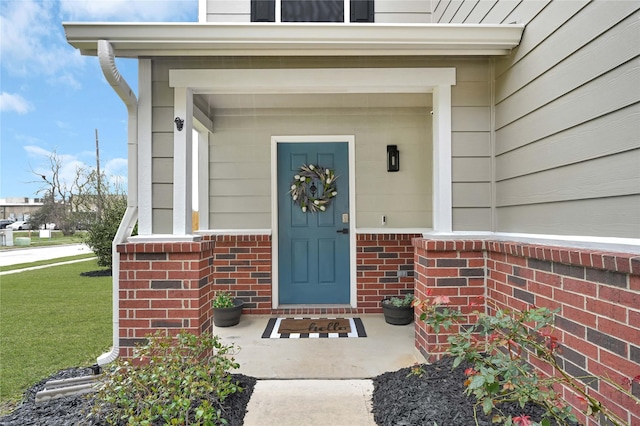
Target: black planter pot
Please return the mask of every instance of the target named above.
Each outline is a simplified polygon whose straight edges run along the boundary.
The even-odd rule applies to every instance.
[[[213,315],[214,325],[218,327],[227,327],[236,325],[239,323],[242,312],[244,301],[239,299],[233,299],[234,305],[235,306],[226,308],[213,308]]]
[[[381,303],[385,320],[388,324],[397,325],[406,325],[411,323],[414,319],[414,310],[412,306],[406,306],[398,307],[384,301],[388,299],[383,299],[382,303]]]

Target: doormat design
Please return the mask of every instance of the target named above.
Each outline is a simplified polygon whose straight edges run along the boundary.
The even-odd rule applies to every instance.
[[[270,318],[266,328],[262,335],[262,338],[323,338],[360,337],[367,337],[361,318]]]

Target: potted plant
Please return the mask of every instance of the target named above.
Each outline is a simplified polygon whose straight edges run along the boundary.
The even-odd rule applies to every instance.
[[[404,297],[396,296],[385,297],[381,303],[385,320],[388,324],[397,325],[406,325],[411,323],[414,318],[414,311],[413,307],[414,295],[411,293],[407,293]]]
[[[233,297],[230,292],[217,292],[212,302],[214,325],[220,327],[227,327],[235,325],[239,323],[242,312],[244,301]]]

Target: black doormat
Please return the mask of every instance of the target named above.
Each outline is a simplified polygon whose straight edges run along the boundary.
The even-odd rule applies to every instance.
[[[361,318],[270,318],[261,338],[330,338],[367,337]]]

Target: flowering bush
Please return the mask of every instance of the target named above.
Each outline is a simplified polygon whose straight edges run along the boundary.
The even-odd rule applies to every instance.
[[[577,418],[557,390],[561,384],[572,390],[584,404],[583,413],[596,419],[606,419],[610,424],[620,426],[626,423],[586,391],[584,385],[592,380],[602,380],[618,389],[640,404],[640,400],[629,392],[632,381],[640,382],[640,375],[619,385],[606,377],[572,377],[559,365],[556,356],[563,350],[553,327],[553,310],[530,306],[520,312],[497,308],[493,315],[475,311],[477,322],[448,337],[447,353],[455,357],[453,367],[457,367],[465,360],[474,366],[465,370],[466,379],[465,383],[467,395],[474,396],[477,402],[476,409],[481,408],[486,415],[493,414],[493,422],[511,426],[550,426],[552,418],[558,424],[564,425],[577,423]],[[424,310],[420,317],[438,333],[443,329],[447,329],[462,317],[460,312],[438,306],[450,302],[446,296],[440,296],[416,303]],[[516,401],[524,409],[527,403],[538,404],[546,409],[545,416],[538,422],[532,421],[526,413],[514,417],[505,415],[498,408],[499,404]],[[534,359],[552,367],[553,375],[544,375],[529,364]]]
[[[197,336],[183,331],[174,338],[158,333],[148,337],[148,344],[137,348],[135,356],[139,363],[120,359],[107,372],[96,394],[97,403],[94,407],[92,415],[108,424],[133,424],[210,425],[229,424],[225,418],[225,398],[243,389],[233,379],[229,372],[239,367],[231,355],[238,348],[222,344],[218,336],[205,335]]]

